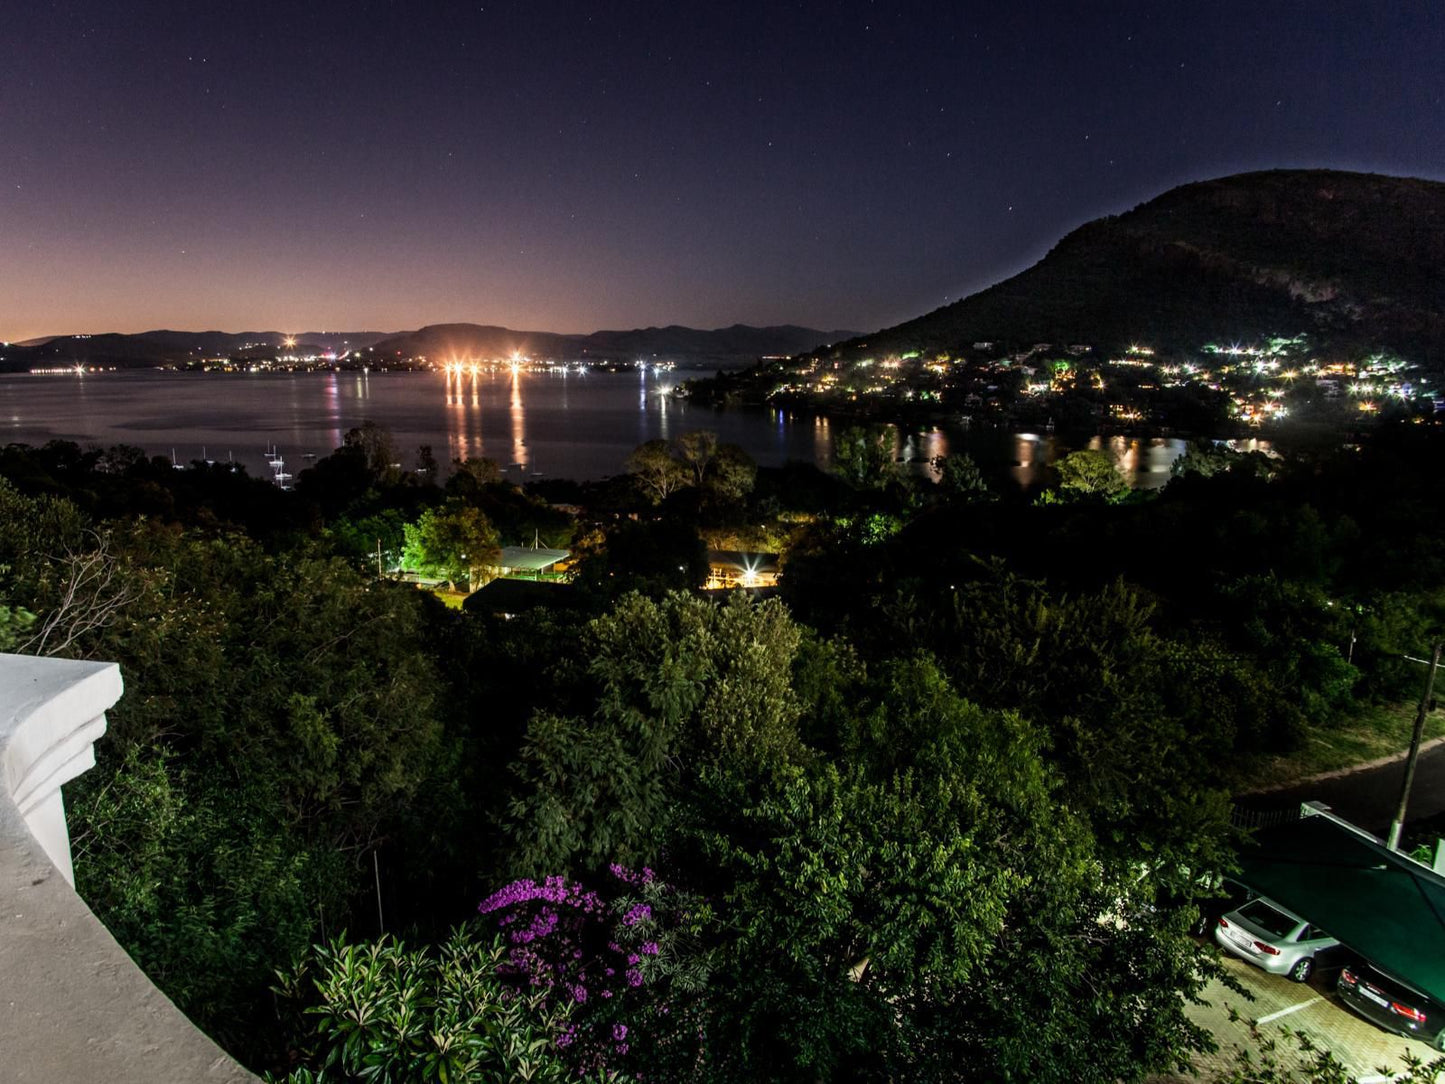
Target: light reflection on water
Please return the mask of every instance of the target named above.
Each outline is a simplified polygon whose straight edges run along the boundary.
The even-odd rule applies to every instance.
[[[832,436],[829,418],[820,416],[813,419],[813,461],[823,469],[827,469],[832,464]]]
[[[938,481],[941,476],[941,470],[936,464],[949,454],[949,439],[942,429],[935,428],[920,435],[920,444],[925,473],[934,481]]]
[[[526,445],[526,414],[522,397],[522,376],[515,368],[511,375],[509,414],[511,429],[512,448],[510,462],[503,464],[506,468],[522,471],[527,470],[528,456]]]
[[[341,417],[340,404],[340,375],[336,373],[329,373],[325,389],[325,401],[332,440],[339,447],[345,433],[340,424]],[[359,398],[361,390],[358,385],[357,392]]]
[[[1173,463],[1187,451],[1187,442],[1179,438],[1153,438],[1117,435],[1109,437],[1095,436],[1081,446],[1106,453],[1131,487],[1146,490],[1160,488],[1170,480]],[[1014,456],[1009,473],[1021,487],[1030,488],[1047,484],[1050,480],[1048,468],[1079,446],[1059,440],[1052,434],[1021,433],[1014,435]]]
[[[1020,486],[1027,487],[1034,483],[1038,470],[1035,461],[1040,438],[1030,432],[1015,435],[1014,461],[1010,469],[1010,474]]]
[[[516,480],[542,475],[593,479],[621,471],[630,450],[647,439],[673,439],[693,429],[712,429],[721,441],[737,443],[762,465],[775,466],[791,458],[829,467],[834,435],[850,422],[773,410],[720,412],[668,394],[682,381],[677,373],[529,372],[506,369],[445,373],[183,374],[139,372],[61,376],[0,375],[0,400],[6,408],[0,439],[35,444],[62,438],[85,444],[130,444],[164,456],[174,447],[181,462],[199,457],[203,445],[215,459],[231,454],[258,477],[269,477],[262,450],[277,437],[288,460],[330,454],[348,430],[369,419],[390,429],[404,464],[410,467],[420,444],[446,449],[448,459],[490,456]],[[973,455],[987,476],[1032,488],[1048,481],[1047,466],[1073,448],[1051,434],[1007,433],[975,427],[893,432],[895,452],[913,471],[933,477],[932,461],[957,449]],[[1115,436],[1088,443],[1109,454],[1135,486],[1154,489],[1168,481],[1171,464],[1186,449],[1183,440]],[[1237,442],[1241,450],[1268,450],[1268,442]]]

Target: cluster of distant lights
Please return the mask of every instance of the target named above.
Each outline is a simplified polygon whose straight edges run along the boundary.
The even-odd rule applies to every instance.
[[[1288,357],[1308,349],[1305,336],[1272,338],[1264,345],[1233,343],[1229,345],[1206,344],[1201,352],[1229,359],[1218,370],[1226,376],[1241,367],[1258,378],[1294,381],[1302,375],[1315,377],[1318,384],[1337,388],[1344,381],[1361,414],[1379,413],[1379,399],[1409,400],[1425,392],[1419,385],[1390,378],[1416,367],[1401,358],[1378,353],[1356,362],[1324,362],[1311,358],[1301,364]],[[1129,346],[1124,357],[1107,359],[1105,365],[1143,369],[1155,368],[1168,379],[1165,386],[1178,387],[1197,383],[1216,391],[1225,390],[1210,370],[1191,363],[1161,364],[1153,360],[1154,348],[1136,343]],[[485,359],[455,358],[435,366],[452,378],[501,369],[587,374],[588,364],[535,360],[516,350],[509,357]],[[1253,425],[1288,417],[1289,411],[1282,401],[1286,389],[1278,386],[1231,398],[1234,415]],[[869,381],[861,386],[841,382],[837,371],[842,363],[834,361],[833,370],[816,376],[815,390],[849,392],[851,397],[883,395],[891,390],[891,379]],[[1026,382],[1021,390],[1027,397],[1061,393],[1076,383],[1070,362],[1059,361],[1051,380]],[[853,369],[866,371],[876,366],[897,380],[906,363],[920,359],[915,351],[882,359],[864,358],[853,363]],[[72,365],[30,369],[33,375],[82,375],[115,369],[76,362]],[[284,363],[308,363],[343,360],[352,353],[349,349],[338,356],[329,351],[321,355],[281,355],[277,360]],[[633,364],[642,374],[672,371],[674,362],[637,359]],[[947,374],[954,359],[941,354],[922,366],[937,375]],[[1140,411],[1117,403],[1113,411],[1120,420],[1144,420]],[[776,386],[774,394],[806,391],[807,385],[792,383]],[[1093,389],[1103,390],[1107,385],[1096,371],[1088,376]],[[279,345],[293,351],[299,340],[288,334]],[[1010,359],[995,359],[994,364],[1007,368]],[[1070,347],[1070,353],[1088,352],[1088,347]],[[937,399],[937,393],[924,392],[918,397]],[[816,361],[805,374],[818,374]],[[1281,356],[1291,367],[1282,369]],[[413,359],[426,364],[425,356]]]
[[[1218,360],[1198,364],[1187,362],[1161,363],[1150,345],[1136,342],[1102,364],[1109,370],[1157,371],[1163,387],[1197,387],[1229,393],[1234,416],[1255,426],[1290,416],[1284,400],[1301,377],[1311,377],[1328,398],[1348,391],[1362,414],[1377,414],[1384,399],[1407,401],[1429,394],[1426,379],[1415,374],[1413,383],[1401,377],[1418,367],[1397,356],[1379,352],[1353,361],[1324,361],[1310,356],[1307,335],[1270,337],[1255,343],[1204,344],[1199,353]],[[897,383],[906,379],[909,362],[920,357],[918,352],[823,363],[816,359],[773,387],[771,397],[809,392],[850,398],[898,394]],[[1033,379],[1029,361],[1056,348],[1037,343],[1031,351],[974,363],[984,371],[1006,371],[1016,364],[1024,366],[1025,380],[1019,390],[1024,397],[1035,398],[1067,393],[1082,379],[1073,362],[1060,358],[1048,362],[1048,379]],[[956,363],[950,355],[940,354],[918,366],[940,377],[950,374]],[[1145,421],[1144,411],[1123,402],[1109,408],[1117,420]],[[1088,386],[1103,391],[1107,384],[1099,371],[1087,373]],[[1091,345],[1068,345],[1066,353],[1076,356],[1092,352]],[[992,348],[993,343],[974,343],[974,350]],[[925,392],[919,398],[939,398],[937,393]],[[1157,385],[1138,384],[1142,392]],[[1241,380],[1249,380],[1253,387],[1241,387]]]
[[[459,359],[455,357],[437,367],[449,377],[467,375],[476,376],[480,373],[508,369],[515,375],[525,369],[529,371],[539,368],[548,371],[569,371],[569,367],[553,362],[538,362],[519,352],[513,352],[509,357],[503,358],[477,359],[469,358]],[[577,365],[571,371],[586,372],[586,365]],[[427,360],[424,356],[416,359],[423,362]]]
[[[536,360],[519,352],[514,352],[510,357],[502,358],[479,359],[467,358],[459,359],[454,356],[446,362],[430,364],[450,377],[469,375],[475,377],[482,373],[509,369],[514,375],[523,371],[537,371],[586,374],[590,367],[586,362],[563,363],[552,360]],[[676,367],[673,361],[651,362],[639,359],[633,363],[635,368],[644,374],[670,372]],[[421,362],[428,362],[423,355],[415,360]]]
[[[30,375],[66,375],[83,376],[89,373],[98,373],[112,371],[116,371],[117,366],[86,365],[81,362],[69,365],[46,367],[35,367],[28,370]]]

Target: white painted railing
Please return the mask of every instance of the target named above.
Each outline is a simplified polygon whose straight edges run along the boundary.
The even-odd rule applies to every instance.
[[[0,1078],[10,1084],[231,1084],[256,1080],[192,1025],[144,975],[75,892],[61,787],[95,764],[93,742],[105,732],[105,712],[121,697],[122,681],[118,665],[0,654]]]

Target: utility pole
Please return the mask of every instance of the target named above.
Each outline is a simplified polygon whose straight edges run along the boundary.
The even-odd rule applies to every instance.
[[[383,566],[381,540],[377,538],[377,569],[378,579],[383,578]]]
[[[1425,721],[1430,710],[1435,677],[1442,651],[1442,643],[1438,642],[1434,646],[1428,668],[1425,687],[1416,715],[1398,808],[1391,826],[1387,846],[1393,850],[1397,850],[1418,759]]]
[[[379,871],[379,861],[378,852],[373,848],[374,873],[378,915],[378,925],[381,934],[385,934],[385,928],[382,904],[382,898]]]

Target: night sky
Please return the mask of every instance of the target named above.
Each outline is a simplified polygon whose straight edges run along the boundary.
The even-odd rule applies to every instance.
[[[1027,266],[1070,228],[1193,179],[1274,166],[1321,166],[1445,178],[1445,5],[1436,0],[982,3],[427,3],[303,0],[245,3],[15,0],[0,23],[0,338],[155,328],[392,330],[454,319],[569,332],[653,324],[788,323],[869,330],[931,309]]]

